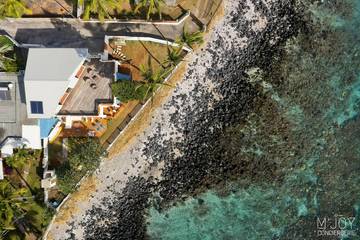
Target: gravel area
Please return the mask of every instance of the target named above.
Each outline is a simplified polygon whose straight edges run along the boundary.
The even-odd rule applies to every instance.
[[[161,107],[155,110],[151,123],[128,148],[112,159],[104,161],[96,175],[97,183],[89,199],[82,199],[77,202],[77,210],[65,221],[57,221],[50,230],[51,239],[146,239],[146,229],[145,216],[147,207],[152,203],[160,209],[175,200],[179,200],[196,193],[207,187],[217,184],[228,177],[244,174],[254,175],[254,179],[262,176],[257,176],[253,165],[245,165],[240,161],[228,162],[226,154],[218,143],[220,135],[224,128],[243,119],[261,103],[262,96],[248,81],[247,69],[258,67],[266,70],[271,65],[271,60],[279,54],[277,48],[295,33],[302,24],[294,11],[293,0],[269,0],[265,1],[249,0],[244,1],[228,0],[225,4],[225,13],[223,19],[216,23],[205,47],[193,54],[184,78]],[[260,167],[271,169],[274,166],[255,162],[254,164],[264,164]]]

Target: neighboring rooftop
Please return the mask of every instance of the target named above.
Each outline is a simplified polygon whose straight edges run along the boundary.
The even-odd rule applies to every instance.
[[[64,94],[69,86],[76,83],[75,75],[88,56],[88,52],[87,49],[66,48],[29,48],[28,57],[26,65],[25,78],[24,76],[27,108],[29,118],[49,118],[54,116],[57,112],[58,105],[61,98]]]
[[[63,105],[59,113],[61,115],[73,114],[86,115],[92,115],[97,114],[97,107],[98,103],[107,103],[112,102],[111,82],[114,78],[115,66],[113,62],[100,62],[99,59],[93,59],[89,62],[85,62],[83,70],[79,80],[76,85],[71,91],[69,95]]]
[[[27,119],[26,107],[25,102],[24,89],[23,76],[19,75],[16,73],[8,73],[0,72],[0,85],[1,93],[2,97],[0,101],[0,145],[7,136],[15,136],[20,137],[22,134],[22,124],[32,124],[37,121]],[[8,88],[8,90],[5,89]]]
[[[13,74],[2,73],[0,77],[0,122],[3,123],[12,123],[16,122],[17,108],[18,107],[16,103],[17,103],[17,92],[16,90],[18,82],[18,77],[15,73]]]

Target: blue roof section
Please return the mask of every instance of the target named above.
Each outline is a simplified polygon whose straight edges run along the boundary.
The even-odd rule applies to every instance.
[[[58,119],[56,118],[51,118],[49,119],[39,119],[39,122],[38,122],[40,129],[40,135],[42,139],[48,137],[48,136],[50,132],[58,121]]]

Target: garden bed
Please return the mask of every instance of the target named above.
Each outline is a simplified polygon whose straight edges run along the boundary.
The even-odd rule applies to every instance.
[[[123,20],[143,20],[147,19],[147,8],[140,8],[138,12],[135,12],[136,4],[131,0],[124,0],[120,8],[109,12],[110,18],[114,19]],[[161,9],[162,9],[162,19],[159,18],[159,14],[155,13],[150,15],[151,20],[156,21],[175,21],[186,13],[183,9],[177,6],[171,6],[163,5]],[[97,14],[92,12],[89,16],[90,19],[97,19]],[[80,17],[87,19],[83,13]]]

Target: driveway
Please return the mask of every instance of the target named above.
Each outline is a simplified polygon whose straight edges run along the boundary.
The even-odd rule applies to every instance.
[[[77,19],[43,18],[24,18],[20,19],[12,20],[7,19],[0,21],[0,31],[5,32],[20,43],[35,44],[41,44],[47,47],[63,47],[84,48],[88,48],[91,54],[96,54],[103,51],[104,39],[104,35],[118,35],[141,36],[146,36],[163,38],[156,27],[151,24],[110,23],[97,23],[83,22]],[[167,39],[173,40],[182,34],[184,24],[193,28],[194,23],[189,16],[184,22],[178,25],[157,25],[157,27]]]

